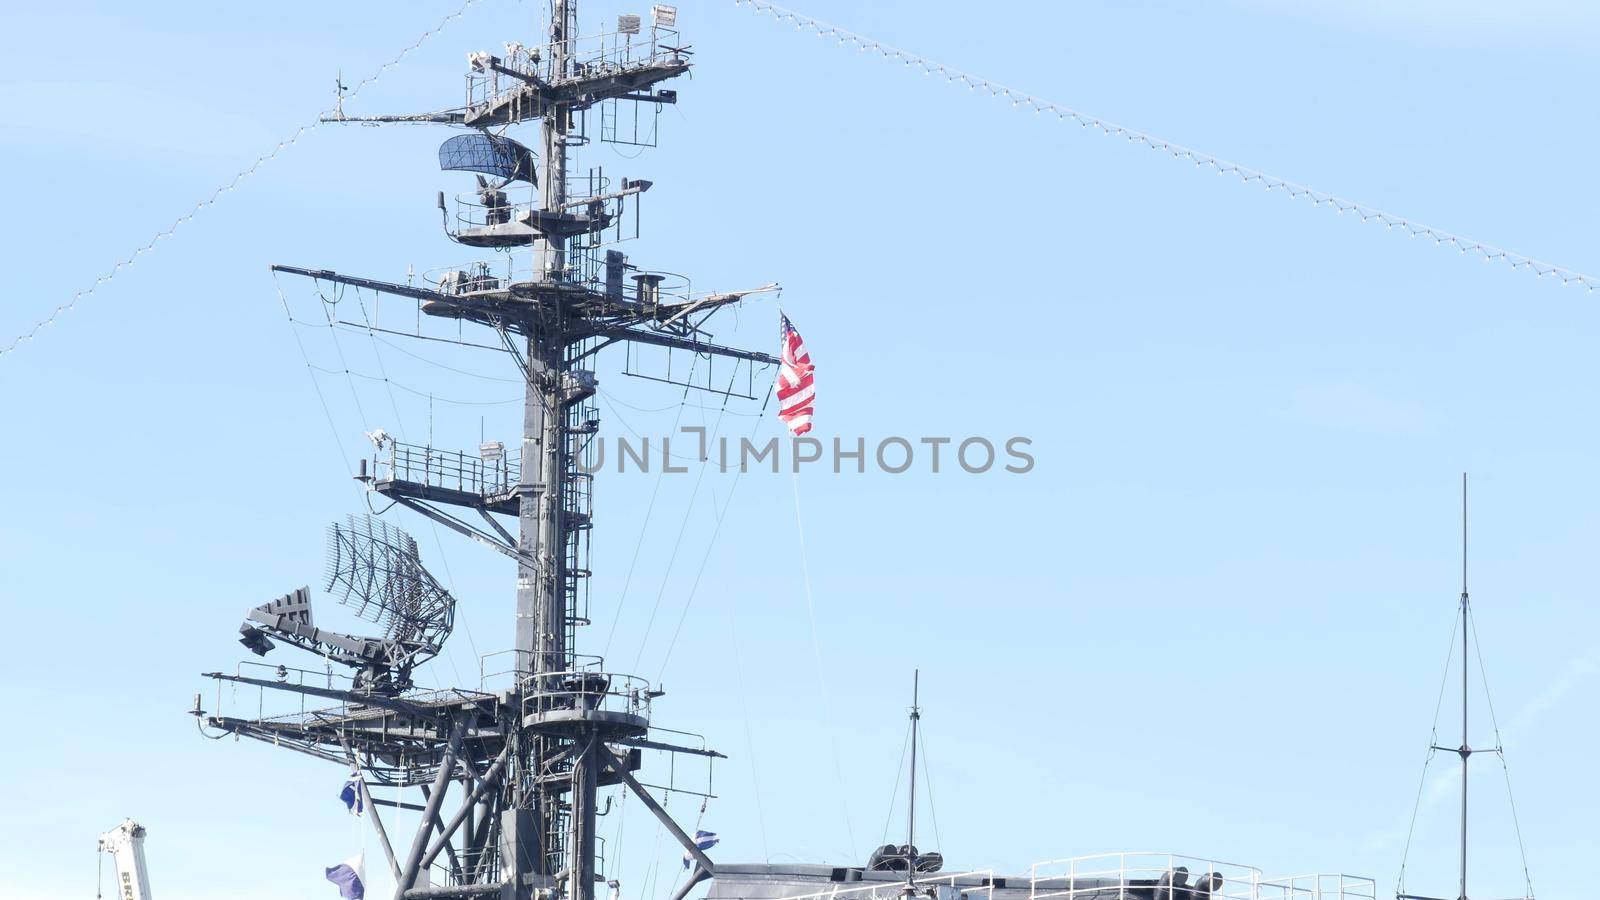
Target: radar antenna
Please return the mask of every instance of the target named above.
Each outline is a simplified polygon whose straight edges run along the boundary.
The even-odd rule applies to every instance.
[[[359,670],[356,688],[384,694],[397,694],[412,686],[411,674],[416,666],[439,653],[453,626],[455,600],[421,564],[415,541],[402,530],[368,516],[329,526],[327,589],[360,617],[386,627],[382,637],[362,637],[320,629],[313,624],[309,587],[303,587],[251,610],[240,630],[240,643],[262,657],[276,646],[269,636]]]
[[[328,532],[326,589],[363,619],[385,625],[385,638],[411,651],[408,661],[413,666],[437,655],[453,627],[455,600],[421,564],[416,541],[403,530],[371,516],[351,517],[344,524],[332,523]]]

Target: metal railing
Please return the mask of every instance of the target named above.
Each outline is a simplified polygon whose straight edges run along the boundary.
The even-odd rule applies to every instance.
[[[591,713],[598,712],[620,713],[649,719],[654,692],[647,681],[636,676],[600,671],[597,664],[565,671],[528,676],[522,680],[522,710],[524,715],[547,711],[573,710]]]
[[[262,721],[287,719],[307,716],[326,707],[329,701],[305,694],[219,679],[216,683],[215,714]],[[335,671],[330,663],[321,671],[245,660],[238,663],[234,672],[236,676],[270,680],[286,685],[307,686],[332,690],[353,690],[353,678],[341,671]],[[246,709],[251,704],[245,699],[254,693],[253,713]],[[268,693],[280,703],[268,705]]]
[[[493,652],[479,656],[480,676],[479,689],[485,691],[508,690],[516,686],[520,668],[519,664],[525,656],[530,656],[529,652],[515,649],[508,649]]]
[[[937,900],[993,900],[995,876],[992,869],[950,873],[919,873],[914,880],[918,893],[931,892]],[[786,896],[783,900],[884,900],[905,897],[907,884],[903,873],[893,873],[896,877],[884,880],[864,879],[857,881],[835,882],[828,888],[805,894]]]
[[[1347,875],[1304,875],[1266,880],[1254,866],[1160,852],[1122,852],[1048,861],[1031,865],[1027,885],[1030,898],[1077,898],[1099,900],[1200,900],[1207,897],[1234,900],[1377,900],[1373,879]],[[932,890],[933,900],[992,900],[996,880],[990,870],[969,872],[918,874],[914,880],[919,894]],[[905,897],[906,885],[902,872],[891,879],[875,877],[884,873],[860,873],[857,879],[838,882],[812,893],[785,896],[782,900],[871,900]],[[1017,878],[1005,887],[1014,890],[1023,886]]]
[[[465,295],[484,290],[503,290],[512,285],[529,284],[539,280],[532,254],[517,254],[486,260],[479,260],[433,268],[419,274],[429,287],[449,295]],[[694,292],[689,278],[678,273],[629,267],[623,276],[622,297],[628,301],[643,302],[635,276],[646,275],[660,276],[655,288],[654,302],[664,304],[682,304],[707,296],[709,292]],[[600,292],[605,292],[605,274],[604,255],[593,248],[569,248],[562,277],[569,283]]]
[[[452,296],[465,295],[481,291],[499,290],[516,280],[531,280],[533,272],[531,263],[527,260],[514,260],[510,256],[500,260],[480,260],[458,265],[444,266],[424,271],[421,276],[431,288]]]
[[[1376,887],[1374,879],[1343,874],[1306,874],[1293,876],[1272,878],[1261,882],[1261,900],[1376,900]]]
[[[590,77],[617,74],[683,59],[679,32],[672,28],[646,26],[637,34],[606,32],[571,37],[565,43],[566,55],[571,65],[569,71],[552,75],[557,82],[574,77]],[[468,72],[466,83],[466,106],[475,108],[494,103],[502,97],[520,91],[526,87],[524,80],[492,70]],[[508,46],[500,62],[504,68],[543,80],[547,75],[545,61],[554,58],[554,44],[535,47]]]
[[[1357,876],[1316,874],[1266,879],[1257,867],[1225,861],[1157,852],[1120,852],[1035,863],[1029,870],[1029,900],[1060,898],[1064,900],[1278,900],[1377,900],[1374,880]]]
[[[1140,897],[1147,894],[1146,900],[1258,900],[1257,890],[1261,880],[1261,870],[1245,865],[1157,852],[1121,852],[1086,856],[1036,863],[1030,867],[1030,900]]]
[[[388,714],[385,710],[356,700],[352,702],[336,701],[295,691],[294,687],[308,687],[349,692],[355,690],[354,677],[329,665],[321,671],[245,660],[238,663],[233,675],[284,684],[284,689],[223,679],[217,679],[213,715],[263,723],[282,724],[310,723],[334,717],[340,718],[381,717]],[[463,700],[493,700],[493,693],[460,689],[433,689],[419,688],[402,693],[399,698],[421,706],[452,703]]]
[[[475,190],[457,193],[454,198],[455,212],[455,226],[450,232],[453,236],[465,230],[473,230],[519,222],[526,217],[543,209],[536,189],[526,185],[502,187],[493,203],[486,200],[484,191]],[[611,179],[596,172],[569,174],[567,178],[567,201],[563,210],[582,212],[590,198],[604,197],[611,189]],[[616,215],[618,209],[616,197],[608,200],[591,201],[605,204],[608,211]],[[529,199],[513,199],[518,194],[529,195]]]
[[[455,228],[449,233],[456,235],[466,230],[474,230],[517,222],[525,215],[540,208],[538,201],[512,201],[508,199],[488,206],[477,192],[458,194],[455,199]]]
[[[503,450],[499,458],[486,460],[480,455],[464,451],[446,451],[424,446],[404,444],[389,440],[373,460],[377,482],[393,480],[413,483],[487,497],[504,496],[514,491],[520,479],[520,451],[508,448]]]

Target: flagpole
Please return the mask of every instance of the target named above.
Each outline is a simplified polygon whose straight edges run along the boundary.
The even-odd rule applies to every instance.
[[[370,804],[370,798],[365,787],[365,782],[362,771],[358,767],[354,774],[358,781],[358,796],[361,800],[363,815],[357,815],[353,824],[358,832],[358,839],[363,865],[367,847],[368,835],[362,820]]]
[[[810,430],[810,398],[803,398],[797,410],[786,408],[784,390],[786,378],[792,379],[791,385],[797,389],[804,378],[812,377],[809,356],[782,307],[780,294],[777,304],[780,317],[780,357],[779,372],[773,388],[779,400],[779,418],[793,438]],[[848,798],[834,730],[832,701],[821,653],[809,567],[800,493],[798,465],[792,465],[791,476],[801,568],[819,692],[841,797]],[[847,798],[842,806],[852,857],[856,855],[855,842]],[[790,418],[791,411],[805,415],[798,431]],[[806,372],[797,374],[788,371],[799,366],[806,366]],[[790,344],[791,334],[796,344]]]

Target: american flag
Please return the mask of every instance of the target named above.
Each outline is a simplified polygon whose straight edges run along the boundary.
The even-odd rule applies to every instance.
[[[795,436],[806,434],[811,428],[815,392],[814,387],[814,367],[801,337],[787,317],[781,313],[781,358],[776,388],[780,404],[778,416]]]

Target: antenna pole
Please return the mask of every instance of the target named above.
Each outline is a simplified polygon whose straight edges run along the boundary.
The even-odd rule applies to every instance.
[[[1460,837],[1460,900],[1467,900],[1467,876],[1468,780],[1468,762],[1471,752],[1468,742],[1468,625],[1469,597],[1467,586],[1467,475],[1463,472],[1462,481],[1462,559],[1463,585],[1460,604],[1462,619],[1461,627],[1463,648],[1462,693],[1462,740],[1461,745],[1462,777]]]
[[[1459,900],[1468,900],[1468,826],[1469,760],[1474,753],[1485,752],[1503,753],[1498,743],[1492,748],[1473,749],[1469,743],[1469,718],[1470,650],[1475,641],[1469,638],[1468,631],[1471,626],[1468,584],[1468,513],[1467,474],[1463,472],[1461,486],[1461,555],[1462,587],[1460,598],[1460,620],[1458,626],[1461,633],[1462,659],[1461,691],[1462,733],[1460,745],[1454,749],[1434,743],[1429,746],[1432,751],[1457,753],[1461,760],[1460,842],[1459,851]],[[1400,880],[1396,896],[1398,900],[1437,900],[1439,899],[1404,893],[1405,859],[1401,863]],[[1533,895],[1524,852],[1524,874],[1527,879],[1525,897],[1530,899]],[[1515,810],[1513,802],[1512,815],[1515,823]]]
[[[915,832],[915,805],[920,712],[919,703],[919,692],[920,670],[914,670],[913,703],[910,714],[911,730],[910,785],[908,806],[907,873],[907,894],[913,892],[914,878],[916,869]]]

